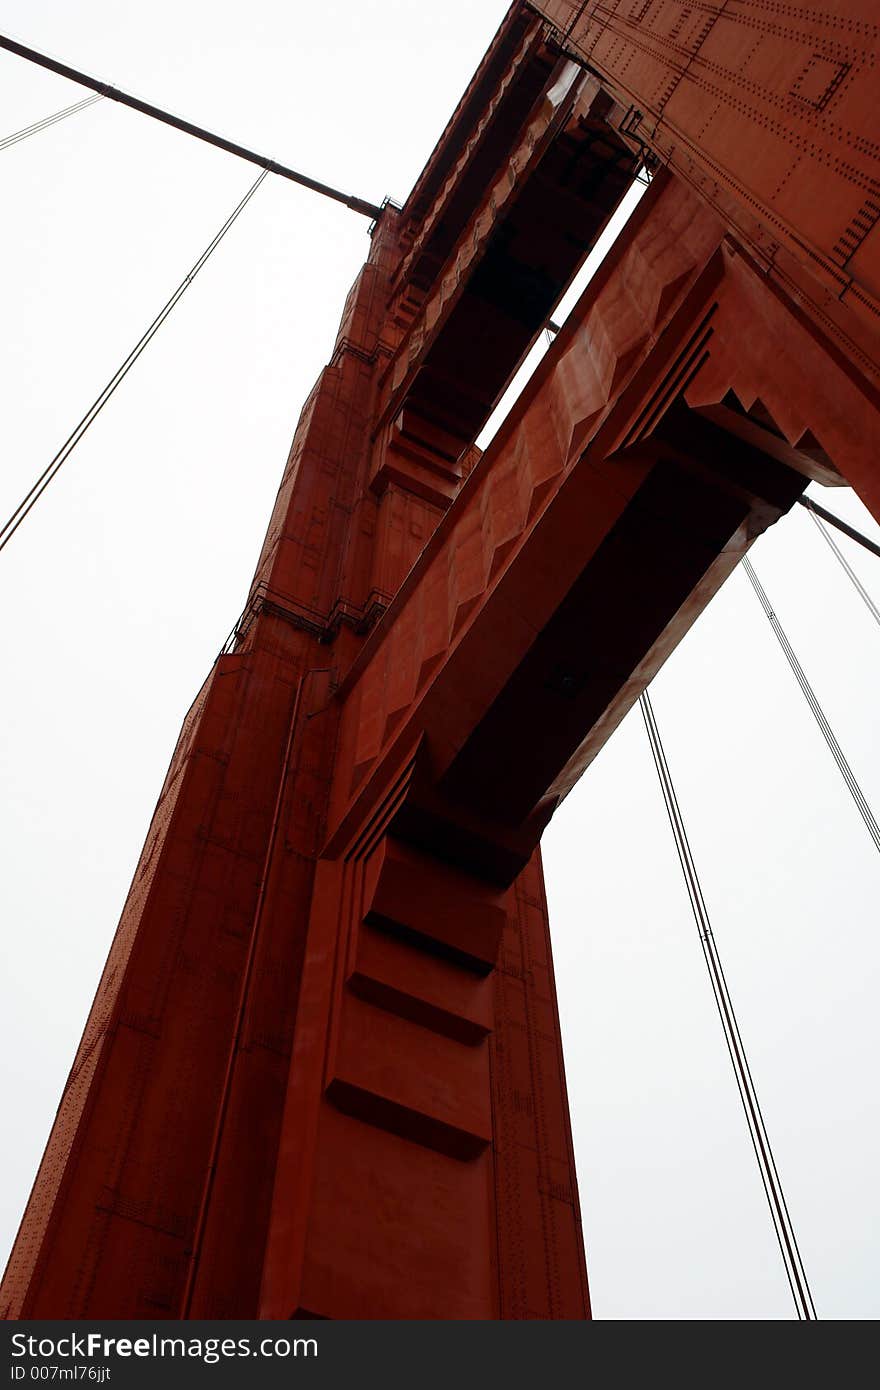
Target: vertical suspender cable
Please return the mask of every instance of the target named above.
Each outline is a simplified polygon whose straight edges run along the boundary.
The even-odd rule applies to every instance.
[[[810,506],[808,513],[814,524],[830,548],[876,622],[880,625],[880,610],[877,606],[834,540],[820,515]]]
[[[3,150],[59,122],[67,117],[77,113],[93,105],[104,98],[102,94],[95,94],[56,112],[20,130],[0,139],[0,150]]]
[[[126,375],[225,236],[270,171],[263,169],[223,225],[95,400],[62,446],[0,529],[0,551],[4,548],[51,482]]]
[[[825,715],[815,695],[761,584],[748,557],[744,556],[741,563],[803,693],[856,805],[876,848],[880,851],[880,828]]]
[[[646,690],[640,697],[640,705],[669,820],[686,885],[721,1023],[786,1274],[799,1320],[817,1320],[816,1312],[746,1054],[677,798],[649,695]]]

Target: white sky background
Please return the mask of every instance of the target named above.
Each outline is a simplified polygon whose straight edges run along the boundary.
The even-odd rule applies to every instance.
[[[242,607],[300,406],[331,349],[345,294],[368,249],[366,220],[278,179],[269,179],[0,559],[5,651],[0,728],[0,1092],[4,1130],[0,1192],[0,1260],[12,1241],[185,710]],[[880,1311],[876,1092],[879,860],[743,573],[735,574],[654,683],[654,702],[820,1317],[876,1317]],[[635,711],[592,767],[545,836],[545,860],[594,1312],[604,1318],[788,1318],[793,1312],[640,719]],[[99,0],[0,0],[1,31],[374,202],[407,194],[505,10],[504,0],[448,0],[440,7],[386,0],[338,0],[318,6],[266,0],[154,0],[148,8]],[[106,101],[0,155],[0,513],[8,515],[252,181],[251,167]],[[758,543],[752,558],[875,812],[880,808],[880,747],[875,733],[880,633],[801,509]],[[0,137],[78,99],[82,89],[0,52]],[[849,491],[812,492],[875,536],[879,531]],[[867,586],[880,596],[880,562],[842,541]]]

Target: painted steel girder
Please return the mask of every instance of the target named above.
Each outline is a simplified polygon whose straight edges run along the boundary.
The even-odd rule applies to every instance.
[[[790,507],[811,476],[833,481],[839,468],[867,496],[876,483],[877,414],[868,387],[836,363],[787,302],[772,290],[706,207],[683,184],[658,178],[633,223],[588,290],[534,379],[449,511],[342,686],[341,733],[325,853],[332,856],[406,766],[411,790],[397,814],[395,832],[505,884],[526,863],[550,815],[757,534]]]
[[[411,255],[405,258],[396,276],[392,315],[406,329],[379,381],[376,409],[373,489],[379,493],[395,475],[395,454],[406,457],[405,483],[443,505],[452,499],[462,479],[461,458],[477,436],[631,182],[637,164],[634,154],[606,122],[609,100],[570,63],[559,59],[545,78],[550,88],[537,99],[513,143],[495,143],[491,176],[420,302]]]
[[[618,104],[620,131],[699,192],[766,271],[829,334],[861,369],[880,379],[880,169],[876,67],[880,30],[874,0],[838,0],[825,8],[803,4],[768,5],[758,0],[708,0],[686,7],[673,0],[609,0],[584,6],[579,0],[532,0],[527,7],[553,23],[559,48],[587,66]]]

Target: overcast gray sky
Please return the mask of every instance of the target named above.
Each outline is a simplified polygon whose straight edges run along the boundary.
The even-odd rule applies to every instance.
[[[5,652],[0,729],[0,939],[1,1261],[14,1235],[183,716],[242,606],[301,403],[330,352],[345,294],[368,248],[364,218],[270,178],[0,560]],[[880,1313],[876,1090],[879,860],[742,572],[731,579],[655,681],[653,698],[820,1317],[865,1318]],[[626,720],[549,828],[544,849],[587,1253],[596,1316],[608,1318],[788,1318],[793,1312],[638,712]],[[1,31],[373,201],[406,195],[507,7],[504,0],[446,0],[442,7],[379,0],[337,0],[318,6],[270,0],[156,0],[148,7],[105,0],[0,0]],[[0,513],[10,512],[251,182],[251,167],[105,101],[0,155]],[[752,558],[875,812],[880,804],[880,754],[876,726],[880,633],[800,509],[759,542]],[[76,100],[80,90],[5,53],[0,54],[0,137]],[[880,532],[848,490],[813,493],[875,536]],[[880,560],[847,549],[864,582],[880,596]]]

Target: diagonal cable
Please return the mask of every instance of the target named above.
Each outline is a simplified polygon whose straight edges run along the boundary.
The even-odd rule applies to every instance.
[[[64,119],[81,111],[103,99],[103,94],[95,94],[56,112],[20,130],[0,139],[0,151],[8,148],[50,127]]]
[[[812,521],[826,542],[876,622],[880,625],[880,610],[834,540],[821,516],[812,506],[807,510]]]
[[[23,498],[0,530],[0,551],[4,548],[58,473],[63,465],[123,380],[225,236],[266,177],[269,171],[263,170],[152,322],[60,448]]]
[[[747,1057],[678,801],[650,698],[646,690],[639,701],[675,844],[686,886],[725,1039],[787,1278],[799,1320],[815,1320],[817,1315]]]
[[[871,539],[852,525],[825,508],[806,495],[801,495],[797,500],[799,505],[835,528],[878,557],[880,557],[880,544],[876,541]]]
[[[344,192],[277,161],[272,160],[157,106],[87,74],[21,43],[7,35],[0,34],[0,48],[83,86],[109,99],[265,169],[339,203],[375,221],[382,216],[383,207]]]
[[[880,827],[814,692],[778,618],[775,613],[748,557],[744,556],[741,563],[803,693],[863,820],[876,848],[880,851]]]

